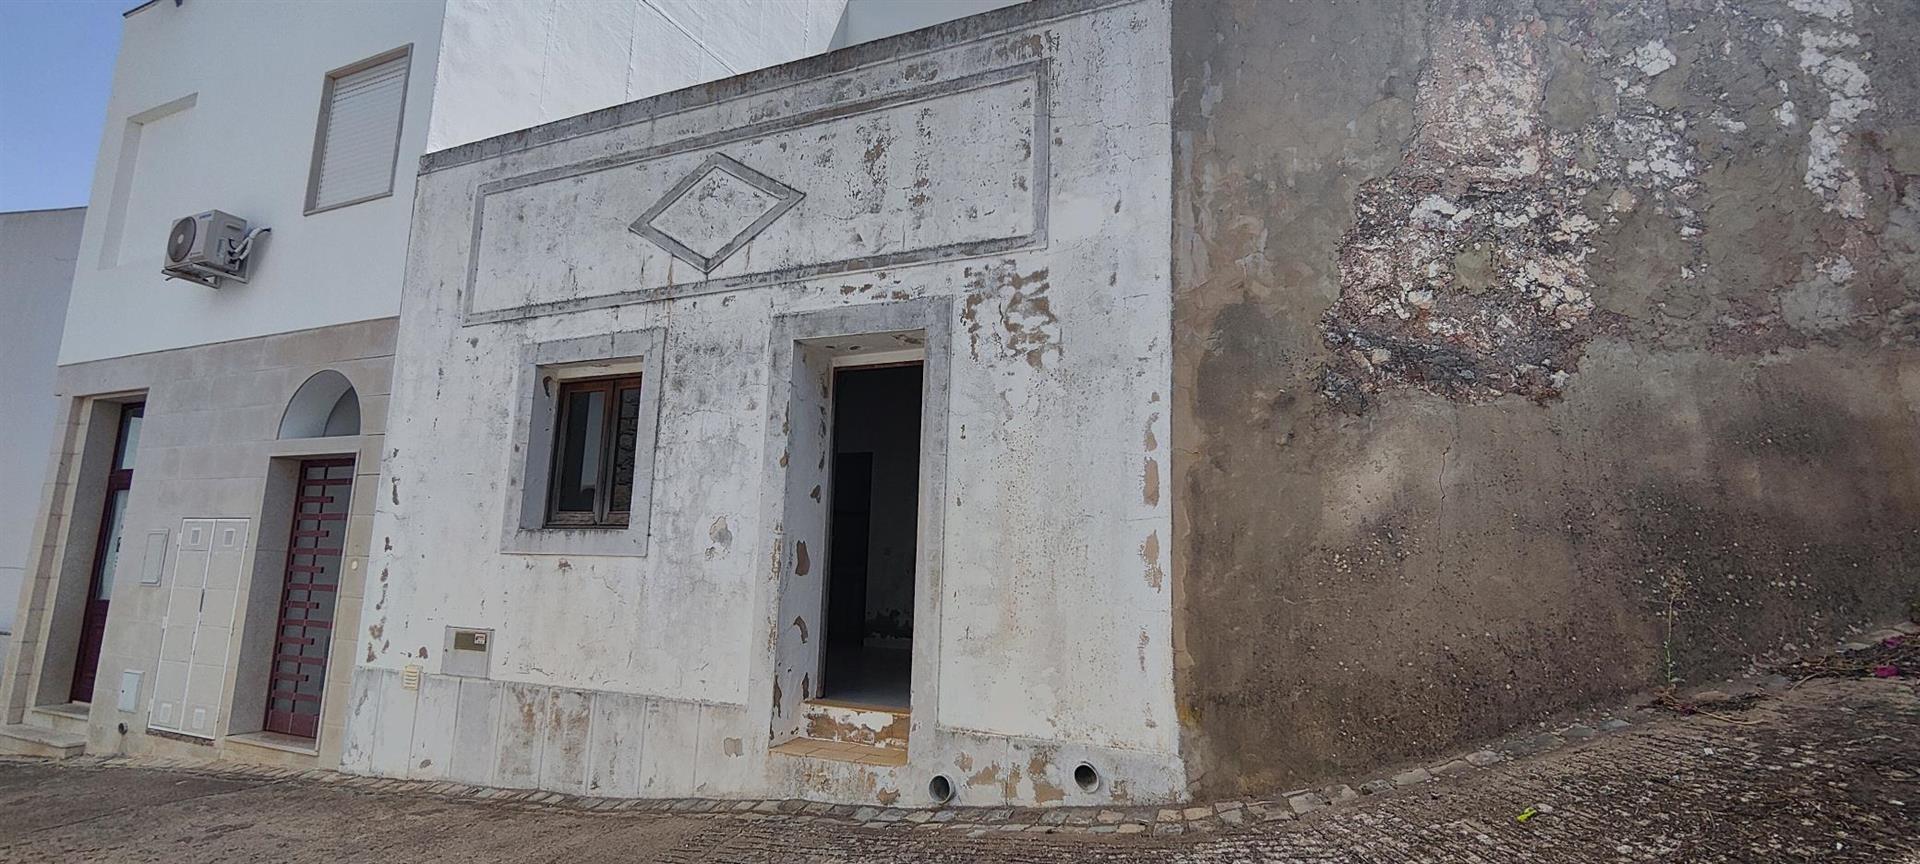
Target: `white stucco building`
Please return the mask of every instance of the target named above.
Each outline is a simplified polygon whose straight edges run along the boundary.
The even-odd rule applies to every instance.
[[[43,493],[30,512],[14,650],[0,675],[0,753],[159,753],[333,766],[339,755],[383,445],[400,288],[421,153],[824,51],[842,28],[845,0],[655,0],[511,2],[253,2],[149,2],[128,11],[58,354]],[[228,213],[247,225],[244,277],[202,282],[162,275],[178,255],[237,261],[243,234],[221,235]]]
[[[84,208],[77,208],[0,213],[0,367],[9,371],[0,384],[0,440],[8,443],[0,453],[0,664],[4,661],[15,620],[18,594],[29,553],[29,538],[45,471],[45,455],[52,439],[55,409],[53,376],[62,325],[84,217]]]
[[[383,775],[609,796],[786,797],[879,804],[1031,804],[1172,801],[1186,794],[1174,706],[1171,587],[1165,579],[1172,506],[1160,493],[1170,383],[1170,261],[1162,241],[1170,235],[1168,4],[1145,2],[1052,2],[996,12],[428,154],[419,180],[368,582],[357,639],[344,768]]]

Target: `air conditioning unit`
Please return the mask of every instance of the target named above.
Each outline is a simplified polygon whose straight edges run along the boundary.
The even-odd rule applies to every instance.
[[[176,219],[168,237],[163,272],[168,278],[180,278],[217,288],[221,279],[232,279],[243,283],[247,281],[248,266],[254,241],[266,228],[250,229],[246,220],[218,209]]]

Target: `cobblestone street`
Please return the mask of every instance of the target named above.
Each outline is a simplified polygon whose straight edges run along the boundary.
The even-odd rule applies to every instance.
[[[216,862],[594,862],[1117,861],[1510,862],[1676,861],[1681,862],[1857,861],[1920,864],[1920,698],[1911,679],[1810,680],[1796,686],[1776,680],[1775,686],[1689,716],[1647,711],[1609,732],[1579,725],[1522,739],[1497,757],[1369,785],[1375,792],[1173,809],[878,811],[787,802],[627,802],[453,786],[244,769],[172,767],[91,758],[63,764],[22,760],[0,762],[0,861]]]

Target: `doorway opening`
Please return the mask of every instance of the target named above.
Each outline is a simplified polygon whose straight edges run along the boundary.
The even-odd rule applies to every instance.
[[[918,525],[923,363],[907,363],[842,368],[834,371],[829,499],[827,583],[821,698],[864,706],[905,709],[909,703]]]
[[[110,600],[119,558],[123,521],[133,479],[134,462],[144,410],[144,402],[121,406],[112,460],[105,486],[105,499],[85,603],[69,697],[72,702],[90,702],[96,681],[96,674],[105,635]]]

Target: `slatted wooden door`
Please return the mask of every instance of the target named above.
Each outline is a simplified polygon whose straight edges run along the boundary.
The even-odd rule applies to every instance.
[[[327,660],[341,571],[354,462],[351,458],[305,460],[301,464],[295,496],[277,638],[269,684],[265,726],[266,730],[313,739],[318,731]]]

